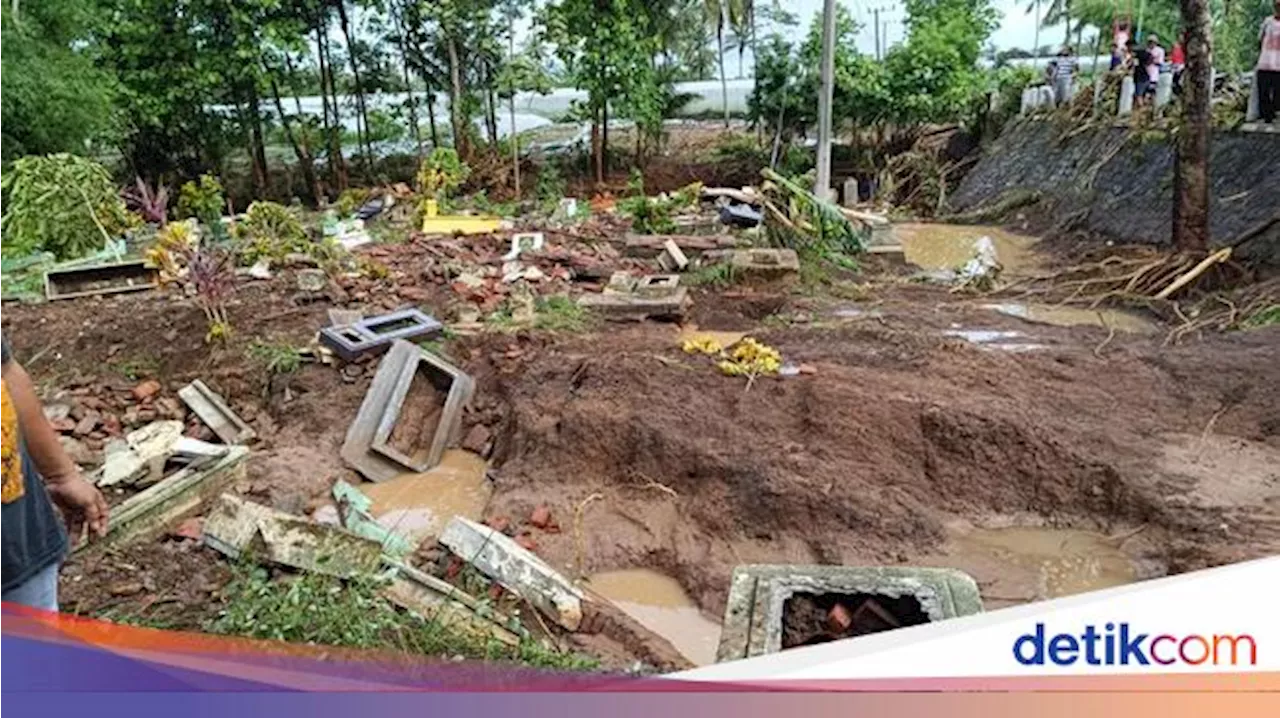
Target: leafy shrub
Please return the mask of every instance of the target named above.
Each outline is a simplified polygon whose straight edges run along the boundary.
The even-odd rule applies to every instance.
[[[138,176],[133,187],[127,187],[120,192],[121,196],[129,210],[137,214],[145,221],[162,225],[166,223],[169,201],[168,188],[162,185],[152,189],[142,178]]]
[[[225,202],[224,188],[216,177],[207,174],[201,176],[198,182],[189,180],[181,187],[176,212],[177,218],[184,219],[193,217],[202,223],[212,226],[219,222]]]
[[[435,149],[421,163],[417,176],[418,188],[424,199],[433,199],[443,205],[450,192],[461,186],[470,173],[470,168],[462,162],[454,148],[440,147]]]
[[[5,250],[18,256],[46,250],[60,260],[82,257],[102,247],[106,240],[116,238],[137,224],[137,219],[127,211],[107,170],[94,160],[64,153],[45,156],[20,157],[2,177],[4,215],[0,220]]]
[[[237,226],[237,231],[242,241],[241,254],[246,262],[252,263],[264,258],[276,261],[282,260],[290,253],[312,253],[314,248],[300,220],[291,210],[277,203],[266,201],[257,201],[248,206],[245,217]]]

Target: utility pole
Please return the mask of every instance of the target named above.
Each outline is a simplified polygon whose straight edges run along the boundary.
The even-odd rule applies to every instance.
[[[881,25],[879,19],[882,8],[873,8],[874,20],[875,46],[875,54],[878,61],[882,59],[881,42]]]
[[[819,114],[818,123],[817,170],[814,193],[820,200],[826,200],[831,186],[831,162],[832,112],[834,72],[835,16],[835,0],[825,0],[823,15],[823,35],[820,74]]]
[[[1039,58],[1040,54],[1040,32],[1041,16],[1040,12],[1041,4],[1041,0],[1036,0],[1034,4],[1035,10],[1035,25],[1034,46],[1032,49],[1032,57]]]

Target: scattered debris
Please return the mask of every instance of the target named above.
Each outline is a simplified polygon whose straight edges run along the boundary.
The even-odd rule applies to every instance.
[[[497,581],[504,587],[525,599],[558,624],[569,630],[577,630],[582,620],[584,598],[582,592],[538,557],[503,534],[491,528],[460,517],[455,517],[446,527],[439,540],[456,555]]]
[[[537,252],[542,250],[545,240],[543,232],[533,232],[531,233],[521,233],[513,234],[511,238],[511,250],[500,258],[504,261],[511,261],[516,259],[520,256],[522,252]]]
[[[206,425],[226,444],[244,444],[255,438],[256,434],[250,426],[228,407],[224,399],[197,378],[178,392],[179,396]]]
[[[756,227],[763,222],[763,213],[747,204],[730,204],[721,207],[719,217],[722,223],[733,227],[744,228]]]
[[[356,534],[379,542],[385,553],[396,556],[402,556],[408,553],[414,548],[405,537],[389,529],[377,522],[370,512],[373,501],[349,483],[339,480],[334,483],[332,493],[336,502],[341,523],[347,529]]]
[[[171,537],[198,541],[202,540],[203,534],[204,518],[200,517],[192,517],[183,520],[173,529],[168,533]]]
[[[147,484],[154,483],[162,478],[165,464],[174,451],[174,446],[182,436],[183,424],[179,421],[158,421],[127,434],[124,441],[114,441],[107,446],[104,465],[95,482],[100,488],[120,484]]]
[[[197,463],[182,469],[112,508],[108,524],[108,533],[105,539],[91,544],[96,549],[114,543],[132,540],[158,532],[178,521],[198,513],[203,504],[237,479],[243,477],[245,460],[250,451],[244,446],[230,446],[225,455],[212,464]],[[82,541],[74,550],[83,550],[88,544]]]
[[[425,471],[438,463],[446,446],[455,439],[462,413],[474,389],[474,383],[470,377],[439,357],[407,341],[395,340],[380,364],[355,420],[350,425],[340,454],[348,465],[373,481],[389,480],[407,471]],[[435,428],[429,432],[426,427],[416,427],[419,447],[411,455],[395,447],[392,437],[414,381],[427,382],[435,391],[430,394],[440,399],[441,408],[433,414],[438,418]],[[420,445],[428,435],[430,439],[425,447]]]
[[[657,259],[659,265],[665,272],[669,273],[682,272],[689,265],[689,260],[674,240],[667,239],[664,243],[662,252]]]
[[[334,327],[346,327],[357,323],[363,319],[363,312],[359,310],[353,310],[338,308],[330,308],[327,312],[329,326]]]
[[[694,257],[709,251],[732,249],[738,246],[738,242],[732,235],[628,235],[623,244],[622,251],[624,256],[654,259],[667,248],[670,241],[687,257]]]
[[[314,294],[324,291],[328,281],[328,275],[322,270],[313,268],[299,269],[296,275],[296,280],[299,291]]]
[[[271,279],[273,275],[270,269],[270,259],[265,257],[260,259],[245,272],[249,276],[256,279],[267,280]]]

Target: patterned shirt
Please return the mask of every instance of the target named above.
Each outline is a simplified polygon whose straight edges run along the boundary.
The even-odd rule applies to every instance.
[[[26,449],[23,439],[21,421],[8,384],[0,377],[0,466],[3,494],[0,524],[3,530],[0,539],[0,552],[2,559],[3,590],[7,591],[22,584],[35,574],[61,559],[67,547],[67,538],[40,476]],[[11,349],[6,337],[0,336],[0,364],[8,365],[11,359]]]
[[[1257,69],[1265,71],[1280,71],[1280,19],[1269,17],[1262,22],[1260,35],[1261,47]]]

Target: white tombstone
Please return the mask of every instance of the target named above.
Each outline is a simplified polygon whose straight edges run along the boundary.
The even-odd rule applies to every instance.
[[[1135,85],[1132,76],[1127,75],[1122,79],[1120,91],[1119,100],[1118,116],[1123,117],[1127,116],[1132,113],[1133,108]]]
[[[1170,102],[1172,95],[1172,85],[1173,77],[1171,72],[1160,72],[1156,86],[1155,105],[1157,109],[1162,108]]]
[[[1252,79],[1250,85],[1250,94],[1247,107],[1245,121],[1248,122],[1256,122],[1260,116],[1258,86],[1256,71],[1252,75]]]
[[[1055,103],[1055,98],[1053,88],[1046,85],[1039,88],[1039,104],[1042,106],[1053,107]]]

